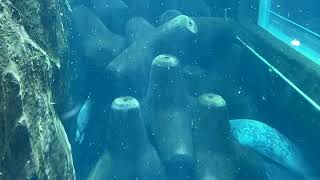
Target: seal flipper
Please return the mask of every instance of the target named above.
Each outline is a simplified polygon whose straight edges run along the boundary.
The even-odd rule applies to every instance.
[[[83,141],[85,136],[85,133],[83,132],[80,137],[79,145],[80,143],[81,145]]]
[[[79,143],[77,144],[82,144],[83,141],[85,136],[85,132],[80,132],[78,129],[76,132],[75,142]]]
[[[78,131],[77,129],[76,133],[75,142],[79,143],[80,145],[81,135],[79,129]]]
[[[77,123],[76,137],[75,141],[80,144],[83,142],[85,133],[87,129],[88,124],[91,117],[92,103],[93,103],[90,98],[89,96],[88,98],[84,103],[81,108],[79,114],[78,112]]]

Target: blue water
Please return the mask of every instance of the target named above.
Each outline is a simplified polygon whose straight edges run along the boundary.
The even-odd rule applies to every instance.
[[[63,120],[72,122],[65,127],[72,146],[73,156],[77,179],[99,180],[112,179],[116,180],[153,179],[184,180],[189,179],[218,180],[242,180],[249,179],[274,180],[317,179],[315,171],[319,169],[318,162],[314,157],[320,148],[318,143],[313,144],[311,137],[316,137],[305,127],[301,127],[299,123],[309,117],[297,117],[286,104],[287,98],[297,103],[291,106],[305,107],[303,112],[313,111],[319,105],[290,80],[238,36],[239,26],[233,24],[239,19],[237,8],[241,2],[232,1],[188,0],[90,0],[76,0],[73,5],[73,27],[71,73],[72,103],[68,112],[62,116]],[[277,2],[273,0],[270,6],[281,15],[292,13],[288,19],[315,33],[319,32],[315,23],[320,19],[319,13],[309,6],[315,2],[305,2],[297,9],[286,2]],[[253,4],[248,7],[249,11],[260,6]],[[304,17],[312,19],[312,24],[304,21]],[[319,112],[314,114],[310,119],[319,117]],[[255,9],[256,15],[260,9]],[[299,14],[303,17],[296,18]]]

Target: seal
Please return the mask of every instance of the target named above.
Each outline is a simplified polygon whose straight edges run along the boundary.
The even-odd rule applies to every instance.
[[[286,137],[278,131],[264,123],[260,122],[256,120],[246,119],[236,119],[230,120],[231,130],[234,137],[238,140],[241,145],[252,149],[259,154],[277,164],[286,168],[294,173],[298,176],[304,177],[302,179],[310,180],[315,179],[311,174],[310,169],[304,159],[302,154],[295,144],[293,143]]]
[[[90,119],[90,116],[92,108],[92,102],[89,97],[82,106],[79,113],[77,117],[77,125],[76,136],[75,141],[80,144],[83,142],[85,135],[86,130]]]

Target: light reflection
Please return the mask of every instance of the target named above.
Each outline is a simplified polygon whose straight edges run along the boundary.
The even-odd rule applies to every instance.
[[[291,45],[296,46],[297,46],[297,47],[301,45],[301,42],[299,40],[295,39],[294,38],[291,42]]]

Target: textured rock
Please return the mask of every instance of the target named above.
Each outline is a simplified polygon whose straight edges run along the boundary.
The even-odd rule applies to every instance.
[[[13,6],[15,16],[20,19],[19,24],[23,25],[25,30],[33,41],[39,45],[51,58],[57,65],[54,69],[53,76],[53,84],[54,88],[53,95],[55,104],[55,108],[57,108],[59,114],[62,113],[68,104],[66,100],[69,95],[69,78],[68,74],[70,70],[69,61],[70,57],[69,52],[68,40],[71,36],[70,32],[71,24],[71,9],[69,0],[62,0],[58,1],[52,0],[10,0]],[[5,3],[7,0],[3,0]]]
[[[65,77],[67,75],[61,73],[68,73],[68,62],[69,58],[68,50],[69,52],[68,39],[70,37],[71,17],[71,8],[68,0],[54,1],[56,0],[10,0],[14,6],[12,6],[16,9],[15,14],[21,18],[20,24],[23,25],[26,31],[32,40],[36,42],[51,57],[55,62],[60,64],[54,73],[55,81],[55,86],[60,87],[55,89],[58,91],[53,93],[56,96],[65,96],[65,94],[69,92],[59,92],[62,91],[67,90],[68,83]],[[59,105],[64,104],[62,97],[57,103],[59,103]]]
[[[65,63],[67,58],[66,53],[68,48],[67,41],[68,34],[65,30],[65,25],[60,16],[67,15],[63,10],[67,10],[68,1],[65,1],[59,5],[54,1],[50,0],[39,1],[35,0],[17,1],[0,0],[0,118],[0,179],[71,179],[75,179],[75,174],[73,165],[70,145],[63,127],[53,107],[54,100],[52,91],[57,84],[53,84],[54,77],[63,77],[60,66]],[[67,91],[62,84],[59,84],[59,91],[54,92],[64,96],[60,88]],[[46,17],[49,15],[53,17]]]

